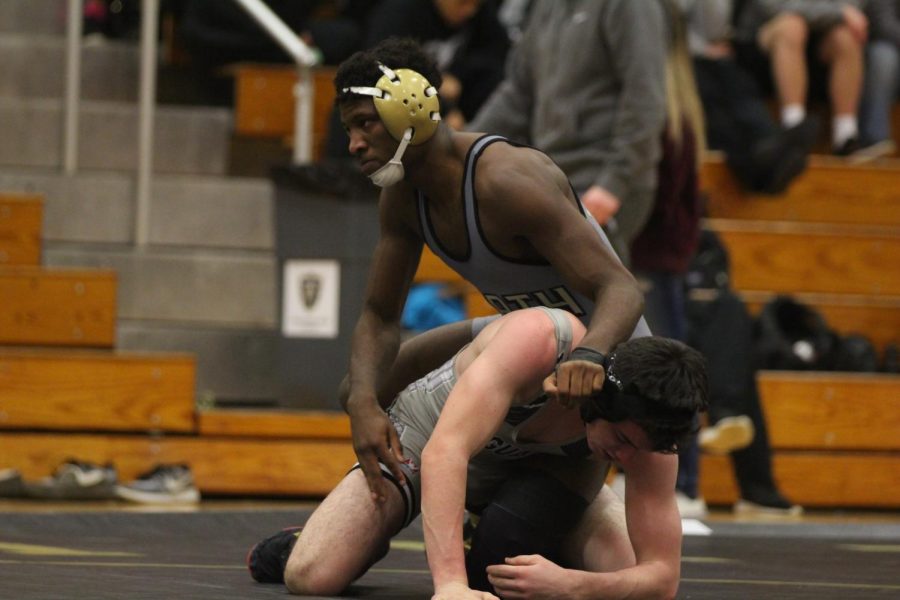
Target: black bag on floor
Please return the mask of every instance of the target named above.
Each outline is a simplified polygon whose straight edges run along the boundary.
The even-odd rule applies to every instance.
[[[840,344],[840,340],[836,333],[831,330],[819,312],[787,296],[777,296],[766,304],[760,313],[756,323],[756,339],[755,344],[760,368],[780,370],[832,370],[835,365]]]

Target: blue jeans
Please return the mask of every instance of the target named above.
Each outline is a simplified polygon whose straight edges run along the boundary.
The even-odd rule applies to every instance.
[[[900,85],[900,49],[890,41],[876,40],[868,44],[866,51],[866,68],[862,101],[860,108],[860,125],[862,141],[866,144],[870,144],[891,139],[891,110],[897,98]]]

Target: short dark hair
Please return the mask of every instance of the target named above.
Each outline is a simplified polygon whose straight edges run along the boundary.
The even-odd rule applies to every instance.
[[[654,451],[672,453],[689,443],[697,428],[697,414],[708,409],[708,383],[705,359],[699,352],[676,340],[653,336],[633,339],[619,345],[606,363],[607,379],[601,392],[588,399],[582,413],[586,421],[601,418],[612,422],[633,420],[646,432]]]
[[[439,90],[442,83],[442,76],[435,62],[413,38],[390,37],[370,49],[357,52],[344,61],[337,70],[334,81],[337,105],[350,100],[365,97],[351,92],[343,92],[345,88],[373,86],[383,75],[378,65],[380,63],[391,69],[407,68],[415,71],[425,77],[432,86]]]

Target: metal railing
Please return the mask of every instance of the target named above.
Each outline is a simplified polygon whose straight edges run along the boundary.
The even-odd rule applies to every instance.
[[[138,143],[138,155],[134,231],[134,243],[140,249],[147,245],[149,236],[149,215],[153,166],[153,132],[155,105],[158,41],[159,0],[141,0],[139,112],[137,137]],[[261,0],[234,0],[293,58],[298,70],[298,81],[294,89],[295,103],[295,130],[293,162],[298,164],[312,161],[313,80],[311,68],[319,63],[317,54],[306,44]],[[74,175],[78,169],[82,20],[84,12],[84,0],[68,0],[67,29],[67,50],[62,142],[63,172],[67,175]]]

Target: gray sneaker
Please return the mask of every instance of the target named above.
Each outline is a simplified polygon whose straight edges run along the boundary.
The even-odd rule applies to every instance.
[[[21,497],[24,492],[24,488],[21,474],[18,470],[11,468],[0,469],[0,497],[8,498],[13,497]]]
[[[45,477],[35,482],[24,482],[24,492],[26,496],[34,498],[51,499],[115,499],[115,488],[117,481],[117,471],[111,464],[100,466],[87,462],[68,460],[58,467],[52,476]]]
[[[121,485],[117,487],[116,494],[119,498],[138,503],[157,504],[195,503],[200,501],[200,494],[194,483],[190,468],[186,465],[159,465],[140,476],[133,482],[127,485]]]

